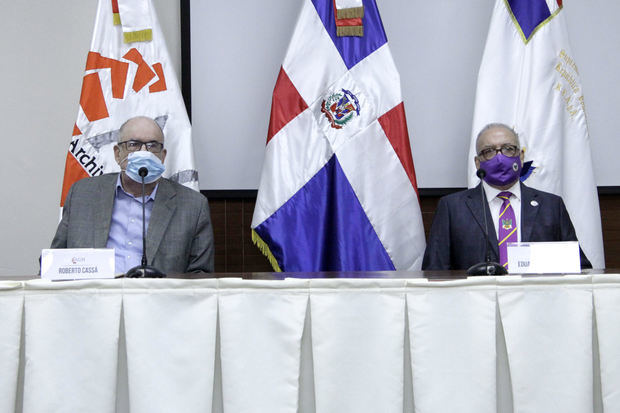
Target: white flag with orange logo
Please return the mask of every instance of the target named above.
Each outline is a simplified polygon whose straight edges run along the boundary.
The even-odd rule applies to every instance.
[[[129,118],[140,115],[148,116],[156,120],[164,132],[167,151],[164,176],[198,191],[198,175],[195,167],[191,137],[191,128],[180,90],[151,0],[99,0],[91,47],[87,57],[78,113],[67,155],[61,200],[61,207],[72,184],[83,178],[120,170],[114,158],[113,147],[117,141],[119,128]]]

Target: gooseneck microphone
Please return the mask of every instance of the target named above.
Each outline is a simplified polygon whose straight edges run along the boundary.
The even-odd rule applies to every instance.
[[[482,210],[483,211],[485,243],[485,261],[472,266],[467,270],[467,274],[471,276],[480,275],[504,275],[508,273],[505,267],[498,263],[491,261],[489,246],[490,242],[488,234],[487,211],[488,206],[483,187],[482,181],[486,175],[486,171],[481,168],[477,170],[476,175],[481,179],[480,187]]]
[[[141,262],[141,265],[132,268],[127,272],[126,276],[130,278],[163,278],[167,276],[156,268],[148,265],[146,253],[146,239],[145,216],[145,178],[148,174],[149,170],[145,167],[141,167],[138,171],[138,173],[142,179],[142,238],[143,250]]]

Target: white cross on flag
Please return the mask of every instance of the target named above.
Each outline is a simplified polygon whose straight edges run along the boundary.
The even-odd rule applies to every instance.
[[[393,61],[375,0],[305,0],[274,89],[264,165],[252,223],[253,239],[270,259],[275,269],[285,271],[420,270],[425,241],[411,150],[400,88],[400,78]]]

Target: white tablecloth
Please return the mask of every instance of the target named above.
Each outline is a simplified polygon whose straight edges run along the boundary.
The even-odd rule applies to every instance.
[[[0,282],[0,412],[248,412],[391,413],[490,412],[549,413],[620,412],[620,275],[578,275],[558,277],[481,277],[456,281],[428,281],[421,279],[355,279],[260,281],[232,279],[179,280],[170,279],[55,282]]]

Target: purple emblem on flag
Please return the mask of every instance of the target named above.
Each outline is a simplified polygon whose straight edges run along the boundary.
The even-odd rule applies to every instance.
[[[533,166],[533,161],[528,161],[523,164],[522,170],[520,176],[520,181],[523,182],[531,176],[532,172],[537,168]]]
[[[529,40],[532,34],[538,26],[551,16],[551,13],[545,0],[508,0],[509,7],[526,40]]]

